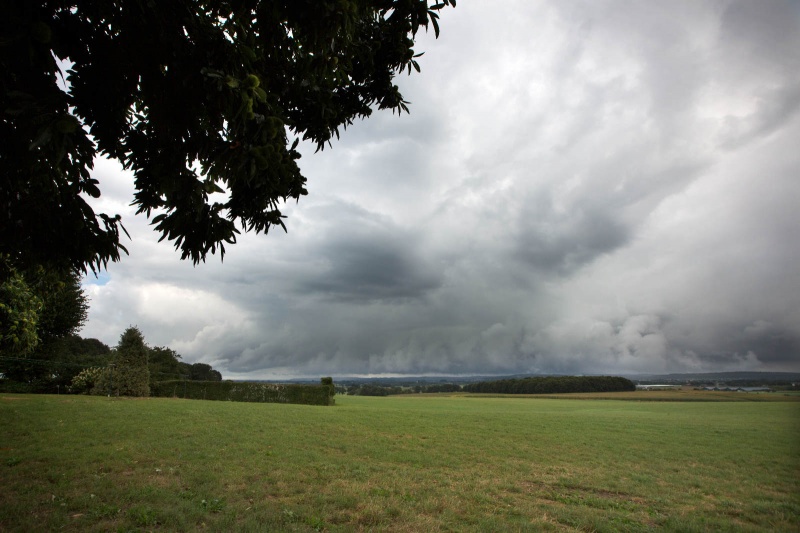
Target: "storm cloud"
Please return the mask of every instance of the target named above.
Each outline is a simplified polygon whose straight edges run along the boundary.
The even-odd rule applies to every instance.
[[[304,145],[300,164],[309,181],[309,196],[286,207],[288,234],[244,235],[220,263],[216,257],[196,267],[179,261],[178,254],[151,231],[145,219],[132,216],[132,178],[109,162],[99,162],[95,171],[104,189],[97,207],[119,213],[131,234],[130,256],[84,284],[92,304],[83,334],[113,345],[126,326],[138,324],[150,344],[173,347],[189,362],[208,362],[228,377],[260,378],[326,374],[593,373],[747,370],[800,370],[800,229],[800,153],[800,10],[796,2],[770,1],[649,2],[468,2],[442,14],[441,39],[425,34],[418,41],[423,73],[398,79],[412,114],[400,116],[379,112],[343,132],[341,140],[319,153]]]

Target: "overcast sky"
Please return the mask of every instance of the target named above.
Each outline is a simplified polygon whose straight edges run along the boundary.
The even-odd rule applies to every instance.
[[[172,347],[188,362],[209,362],[227,378],[277,378],[303,375],[517,373],[647,373],[737,370],[800,370],[800,3],[787,1],[472,1],[442,12],[441,37],[419,36],[422,73],[398,78],[412,114],[400,117],[384,111],[347,129],[340,140],[320,154],[305,146],[301,163],[310,195],[286,207],[288,234],[244,235],[220,263],[218,255],[194,268],[132,212],[133,180],[112,163],[99,161],[95,170],[103,192],[98,209],[120,214],[132,237],[129,256],[83,284],[90,301],[89,319],[81,334],[114,346],[127,325],[138,325],[150,345]]]

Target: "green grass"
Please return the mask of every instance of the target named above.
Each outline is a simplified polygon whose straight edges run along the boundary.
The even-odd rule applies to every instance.
[[[168,399],[115,399],[75,396],[0,395],[0,531],[410,531],[727,531],[800,531],[800,402],[651,402],[514,398],[436,397],[337,397],[335,407],[217,402]]]

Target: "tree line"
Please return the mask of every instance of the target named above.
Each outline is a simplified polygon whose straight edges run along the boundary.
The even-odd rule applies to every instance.
[[[142,355],[148,385],[160,380],[181,379],[204,381],[220,381],[223,377],[207,363],[185,363],[178,352],[166,347],[151,347],[147,345],[141,332],[135,327],[128,328],[121,336],[119,344],[113,348],[96,339],[80,337],[77,333],[86,321],[88,309],[87,299],[80,285],[80,276],[73,271],[39,267],[24,269],[14,268],[8,258],[0,255],[0,391],[53,393],[73,391],[73,379],[89,368],[126,367],[122,361],[131,349]]]
[[[426,385],[401,386],[397,385],[382,385],[371,383],[347,386],[337,384],[337,392],[341,394],[367,396],[383,396],[418,393],[452,393],[456,392],[510,394],[539,394],[562,393],[636,391],[635,383],[623,377],[603,376],[550,376],[544,377],[513,378],[464,384],[452,383],[441,383]]]
[[[110,380],[116,395],[146,396],[144,385],[151,388],[157,382],[169,380],[206,381],[222,381],[222,374],[206,363],[190,363],[182,361],[182,356],[172,349],[158,346],[152,347],[147,345],[139,329],[133,326],[126,329],[117,345],[112,348],[97,339],[90,338],[86,339],[74,334],[48,341],[23,357],[10,357],[4,353],[0,353],[0,392],[59,393],[90,393],[94,389],[96,394],[108,393]],[[140,376],[133,380],[139,385],[126,388],[124,384],[132,367],[139,368],[132,373]]]
[[[400,386],[402,385],[382,385],[370,383],[355,385],[336,385],[337,393],[345,395],[368,396],[384,396],[404,394],[423,393],[441,393],[462,392],[461,385],[454,383],[446,383],[426,385]]]
[[[535,377],[489,381],[468,384],[463,387],[464,392],[481,393],[514,394],[539,394],[562,393],[595,392],[612,392],[635,391],[636,387],[633,382],[623,377],[605,376],[549,376],[547,377]]]

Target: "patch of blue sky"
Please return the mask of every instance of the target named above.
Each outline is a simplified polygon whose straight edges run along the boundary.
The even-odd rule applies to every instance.
[[[96,285],[101,286],[105,285],[110,281],[111,277],[107,272],[103,271],[96,274],[92,273],[86,275],[84,279],[84,283],[88,285]]]

